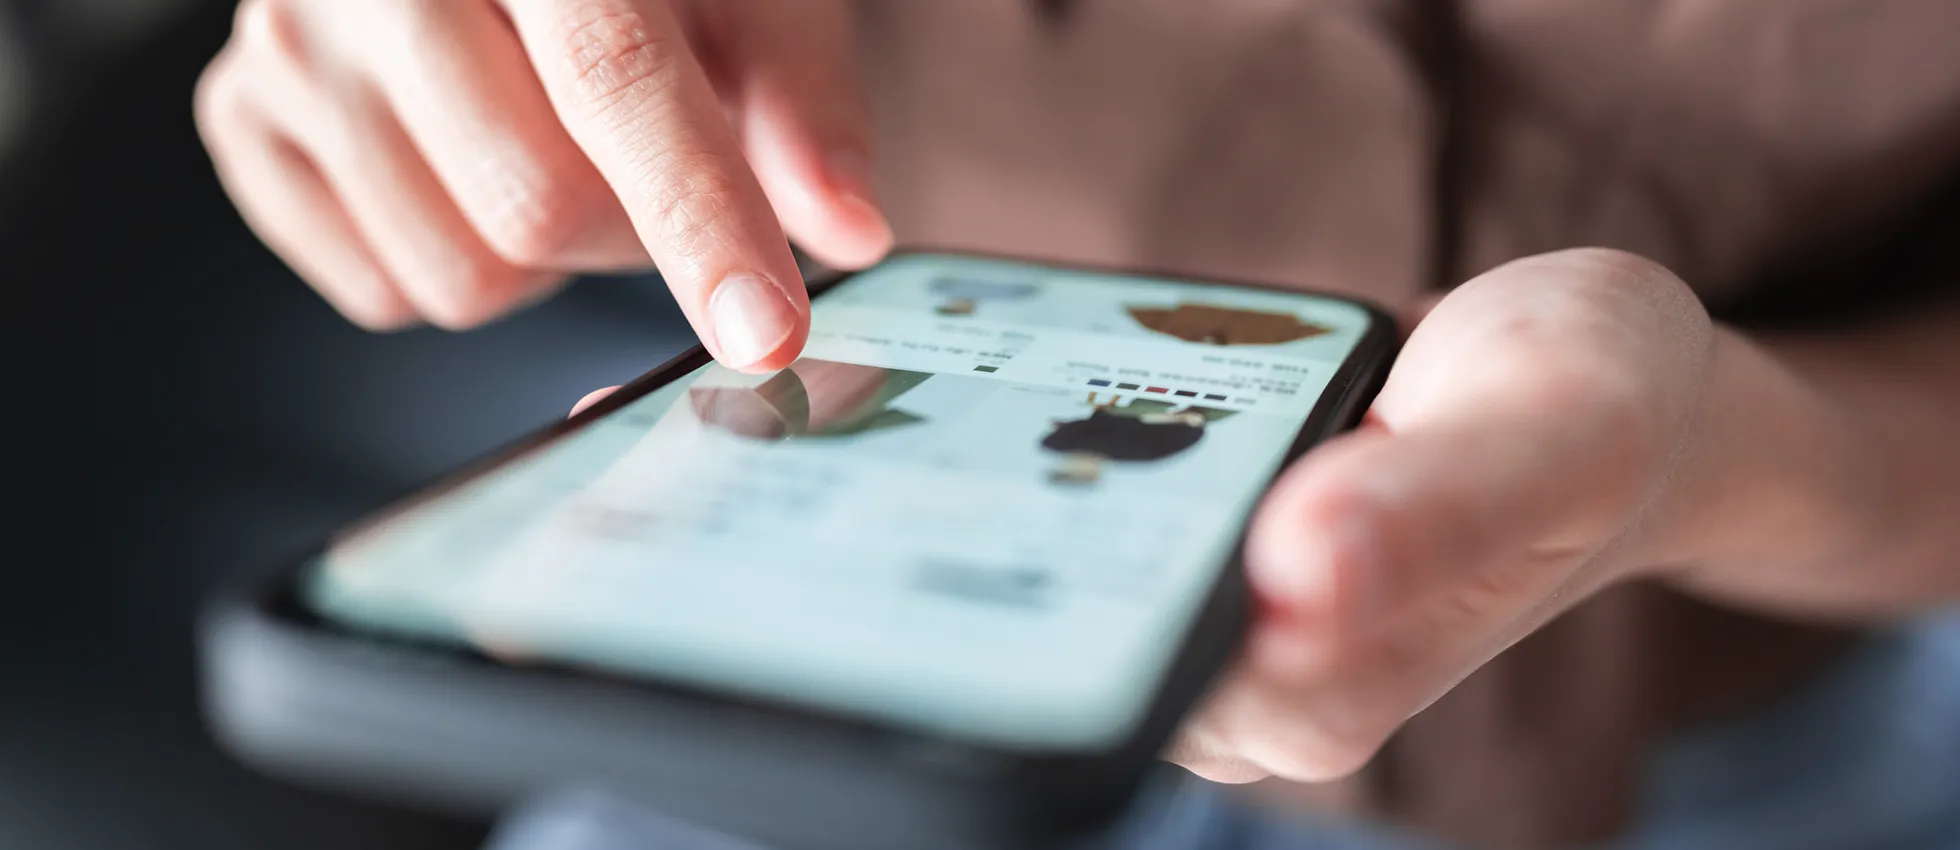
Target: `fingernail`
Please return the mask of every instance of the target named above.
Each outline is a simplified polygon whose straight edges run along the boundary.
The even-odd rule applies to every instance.
[[[720,360],[732,368],[743,369],[771,355],[794,332],[798,312],[783,291],[763,277],[745,272],[731,275],[724,279],[711,295],[709,307],[714,327],[716,349]]]

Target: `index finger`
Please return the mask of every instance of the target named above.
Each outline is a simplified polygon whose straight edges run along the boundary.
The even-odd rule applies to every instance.
[[[795,359],[807,334],[808,298],[782,228],[744,156],[715,93],[689,46],[684,28],[666,0],[502,0],[562,123],[621,200],[638,234],[695,329],[721,362],[732,368],[759,372],[781,368]]]

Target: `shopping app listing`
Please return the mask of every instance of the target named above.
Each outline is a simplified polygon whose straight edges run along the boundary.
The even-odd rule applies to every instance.
[[[1333,375],[1369,328],[1366,310],[1334,299],[933,255],[907,255],[849,279],[817,301],[805,355],[785,371],[757,376],[706,366],[484,477],[355,532],[332,547],[307,586],[308,601],[328,617],[361,626],[481,645],[495,651],[775,698],[976,742],[1047,751],[1093,750],[1130,734],[1261,492]]]

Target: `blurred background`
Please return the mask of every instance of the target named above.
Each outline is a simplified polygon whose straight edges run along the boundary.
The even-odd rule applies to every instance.
[[[196,709],[192,625],[199,601],[223,580],[264,568],[392,494],[565,411],[584,391],[635,376],[693,340],[657,282],[616,279],[578,287],[542,308],[474,333],[370,335],[349,326],[257,243],[225,200],[191,124],[194,79],[230,30],[231,0],[0,0],[0,280],[5,280],[7,338],[29,341],[8,408],[31,425],[14,446],[26,478],[10,523],[29,544],[4,561],[12,583],[0,593],[0,847],[30,850],[120,848],[474,848],[484,827],[311,794],[250,775],[207,744]]]
[[[0,594],[0,848],[460,849],[480,845],[486,826],[310,792],[255,776],[214,749],[199,720],[192,634],[198,607],[213,589],[266,569],[387,497],[565,411],[587,390],[629,379],[693,342],[670,297],[654,279],[587,280],[541,306],[472,333],[365,334],[337,316],[248,233],[219,188],[192,124],[192,86],[230,30],[234,0],[0,0],[0,266],[8,340],[26,340],[11,390],[19,484]],[[1960,172],[1953,168],[1953,85],[1933,74],[1838,73],[1831,51],[1922,59],[1955,42],[1902,13],[1848,37],[1838,17],[1792,12],[1803,26],[1767,32],[1756,18],[1777,4],[1600,3],[1619,17],[1552,1],[1482,3],[1491,55],[1468,57],[1464,79],[1380,48],[1385,32],[1418,46],[1454,43],[1397,15],[1241,32],[1195,25],[1192,0],[1114,0],[1091,11],[1155,9],[1161,21],[1104,16],[1115,37],[1078,67],[1044,53],[1051,41],[1024,37],[1008,62],[982,51],[950,51],[913,78],[871,80],[881,103],[898,104],[927,142],[879,163],[927,191],[885,200],[917,241],[1055,247],[1085,256],[1248,278],[1363,281],[1410,293],[1528,253],[1588,243],[1642,250],[1696,281],[1733,281],[1702,294],[1726,318],[1771,323],[1843,318],[1852,307],[1902,309],[1905,288],[1949,289],[1960,265]],[[1659,7],[1704,12],[1701,40],[1671,42],[1667,68],[1628,43],[1625,30]],[[1207,179],[1153,184],[1082,207],[1028,201],[1147,174],[1145,153]],[[1506,727],[1498,753],[1600,738],[1579,719],[1563,739],[1539,726]],[[1164,147],[1121,151],[1136,115],[1192,134]],[[1219,70],[1170,48],[1189,38],[1243,62]],[[1066,96],[1114,81],[1132,82],[1100,112]],[[1609,776],[1634,756],[1598,770],[1526,777],[1549,788]],[[1482,783],[1491,750],[1441,750]],[[1212,106],[1214,82],[1244,95],[1193,121],[1178,109]],[[948,14],[942,30],[921,29],[960,45],[968,21]],[[1531,697],[1556,716],[1571,693],[1549,687]],[[1420,11],[1428,3],[1364,1],[1329,6]],[[1864,5],[1813,0],[1802,9],[1851,16]],[[1451,110],[1481,106],[1486,124],[1466,129]],[[902,20],[926,4],[887,0],[887,16]],[[1901,94],[1890,113],[1860,83]],[[1719,654],[1723,641],[1703,640],[1677,656]],[[1782,109],[1737,110],[1717,94]],[[1739,231],[1702,242],[1711,220]],[[1020,86],[1021,98],[991,97],[992,85]],[[1429,743],[1464,737],[1443,723]],[[907,41],[885,60],[916,60]],[[927,178],[954,172],[953,193]],[[1649,111],[1613,115],[1630,98]]]

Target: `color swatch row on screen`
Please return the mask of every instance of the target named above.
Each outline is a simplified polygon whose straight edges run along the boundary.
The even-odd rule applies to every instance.
[[[1091,387],[1112,389],[1119,391],[1132,391],[1149,394],[1155,394],[1220,402],[1230,401],[1240,404],[1249,405],[1255,403],[1255,399],[1245,398],[1230,399],[1226,395],[1128,382],[1117,382],[1105,379],[1089,379],[1086,384]],[[996,373],[1000,367],[991,365],[976,365],[972,370],[981,373]]]
[[[1088,387],[1109,388],[1121,391],[1136,391],[1152,394],[1162,394],[1187,398],[1201,398],[1208,401],[1229,401],[1227,396],[1214,393],[1201,393],[1197,391],[1178,389],[1124,382],[1115,382],[1104,379],[1092,379],[1087,381]],[[1252,399],[1237,399],[1238,403],[1251,404]]]

